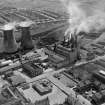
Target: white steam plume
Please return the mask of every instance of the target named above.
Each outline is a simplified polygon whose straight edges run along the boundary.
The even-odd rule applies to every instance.
[[[77,34],[81,32],[91,33],[92,32],[98,32],[105,29],[105,1],[103,0],[61,0],[67,9],[68,13],[70,14],[70,18],[69,21],[70,25],[69,29],[71,33],[74,33],[76,30],[76,34]]]
[[[16,22],[13,22],[11,23],[6,24],[0,29],[5,30],[13,30],[15,28]]]
[[[20,22],[19,25],[21,27],[29,27],[33,24],[35,23],[32,21],[22,21],[24,22]]]

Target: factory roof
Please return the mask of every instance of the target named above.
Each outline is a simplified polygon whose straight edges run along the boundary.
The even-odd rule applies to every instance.
[[[66,58],[62,56],[57,54],[54,54],[50,56],[49,59],[54,62],[57,63],[64,61]]]
[[[62,48],[61,49],[68,52],[72,51],[73,50],[69,47],[70,48],[65,47],[60,44],[56,47],[58,48]]]
[[[4,104],[5,102],[6,104],[7,98],[5,98],[1,93],[0,96],[0,105]]]
[[[10,103],[16,99],[11,95],[7,89],[3,89],[5,90],[1,90],[0,97],[0,105],[12,105],[7,103]]]
[[[6,103],[1,105],[23,105],[20,100],[21,99],[16,98],[18,99],[13,98],[13,99],[10,100]]]
[[[17,85],[23,83],[27,82],[26,81],[21,75],[15,75],[11,77],[9,77],[9,78],[13,85]]]
[[[47,81],[37,81],[37,83],[36,81],[34,85],[33,83],[33,88],[37,91],[38,91],[39,94],[42,95],[49,93],[52,91],[52,84]]]

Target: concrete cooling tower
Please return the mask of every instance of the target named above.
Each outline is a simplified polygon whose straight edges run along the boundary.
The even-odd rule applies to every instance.
[[[28,23],[28,25],[25,23],[21,23],[20,26],[22,35],[21,40],[21,47],[26,50],[29,49],[33,49],[34,47],[31,35],[30,34],[30,25]]]
[[[14,37],[13,33],[13,29],[5,29],[3,30],[4,38],[3,42],[4,52],[7,53],[13,53],[17,51],[18,50],[18,46]]]

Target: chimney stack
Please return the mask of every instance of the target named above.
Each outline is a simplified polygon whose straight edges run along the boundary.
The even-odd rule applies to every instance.
[[[4,51],[6,53],[13,53],[17,51],[18,50],[18,46],[16,42],[15,38],[13,34],[13,29],[11,28],[12,29],[7,28],[9,29],[4,28],[3,31],[4,37],[3,41]]]
[[[33,49],[34,47],[32,39],[30,32],[30,25],[32,25],[27,22],[22,22],[20,25],[22,35],[21,40],[21,44],[22,48],[27,50],[28,49]]]

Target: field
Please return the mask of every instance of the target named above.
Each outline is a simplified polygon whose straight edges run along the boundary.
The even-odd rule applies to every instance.
[[[2,0],[4,1],[0,0],[1,4],[0,2],[1,6],[5,5],[3,6],[11,6],[19,8],[29,8],[38,9],[42,10],[40,9],[45,9],[49,10],[49,9],[53,11],[62,11],[60,12],[65,11],[65,9],[62,5],[62,3],[58,0]]]

